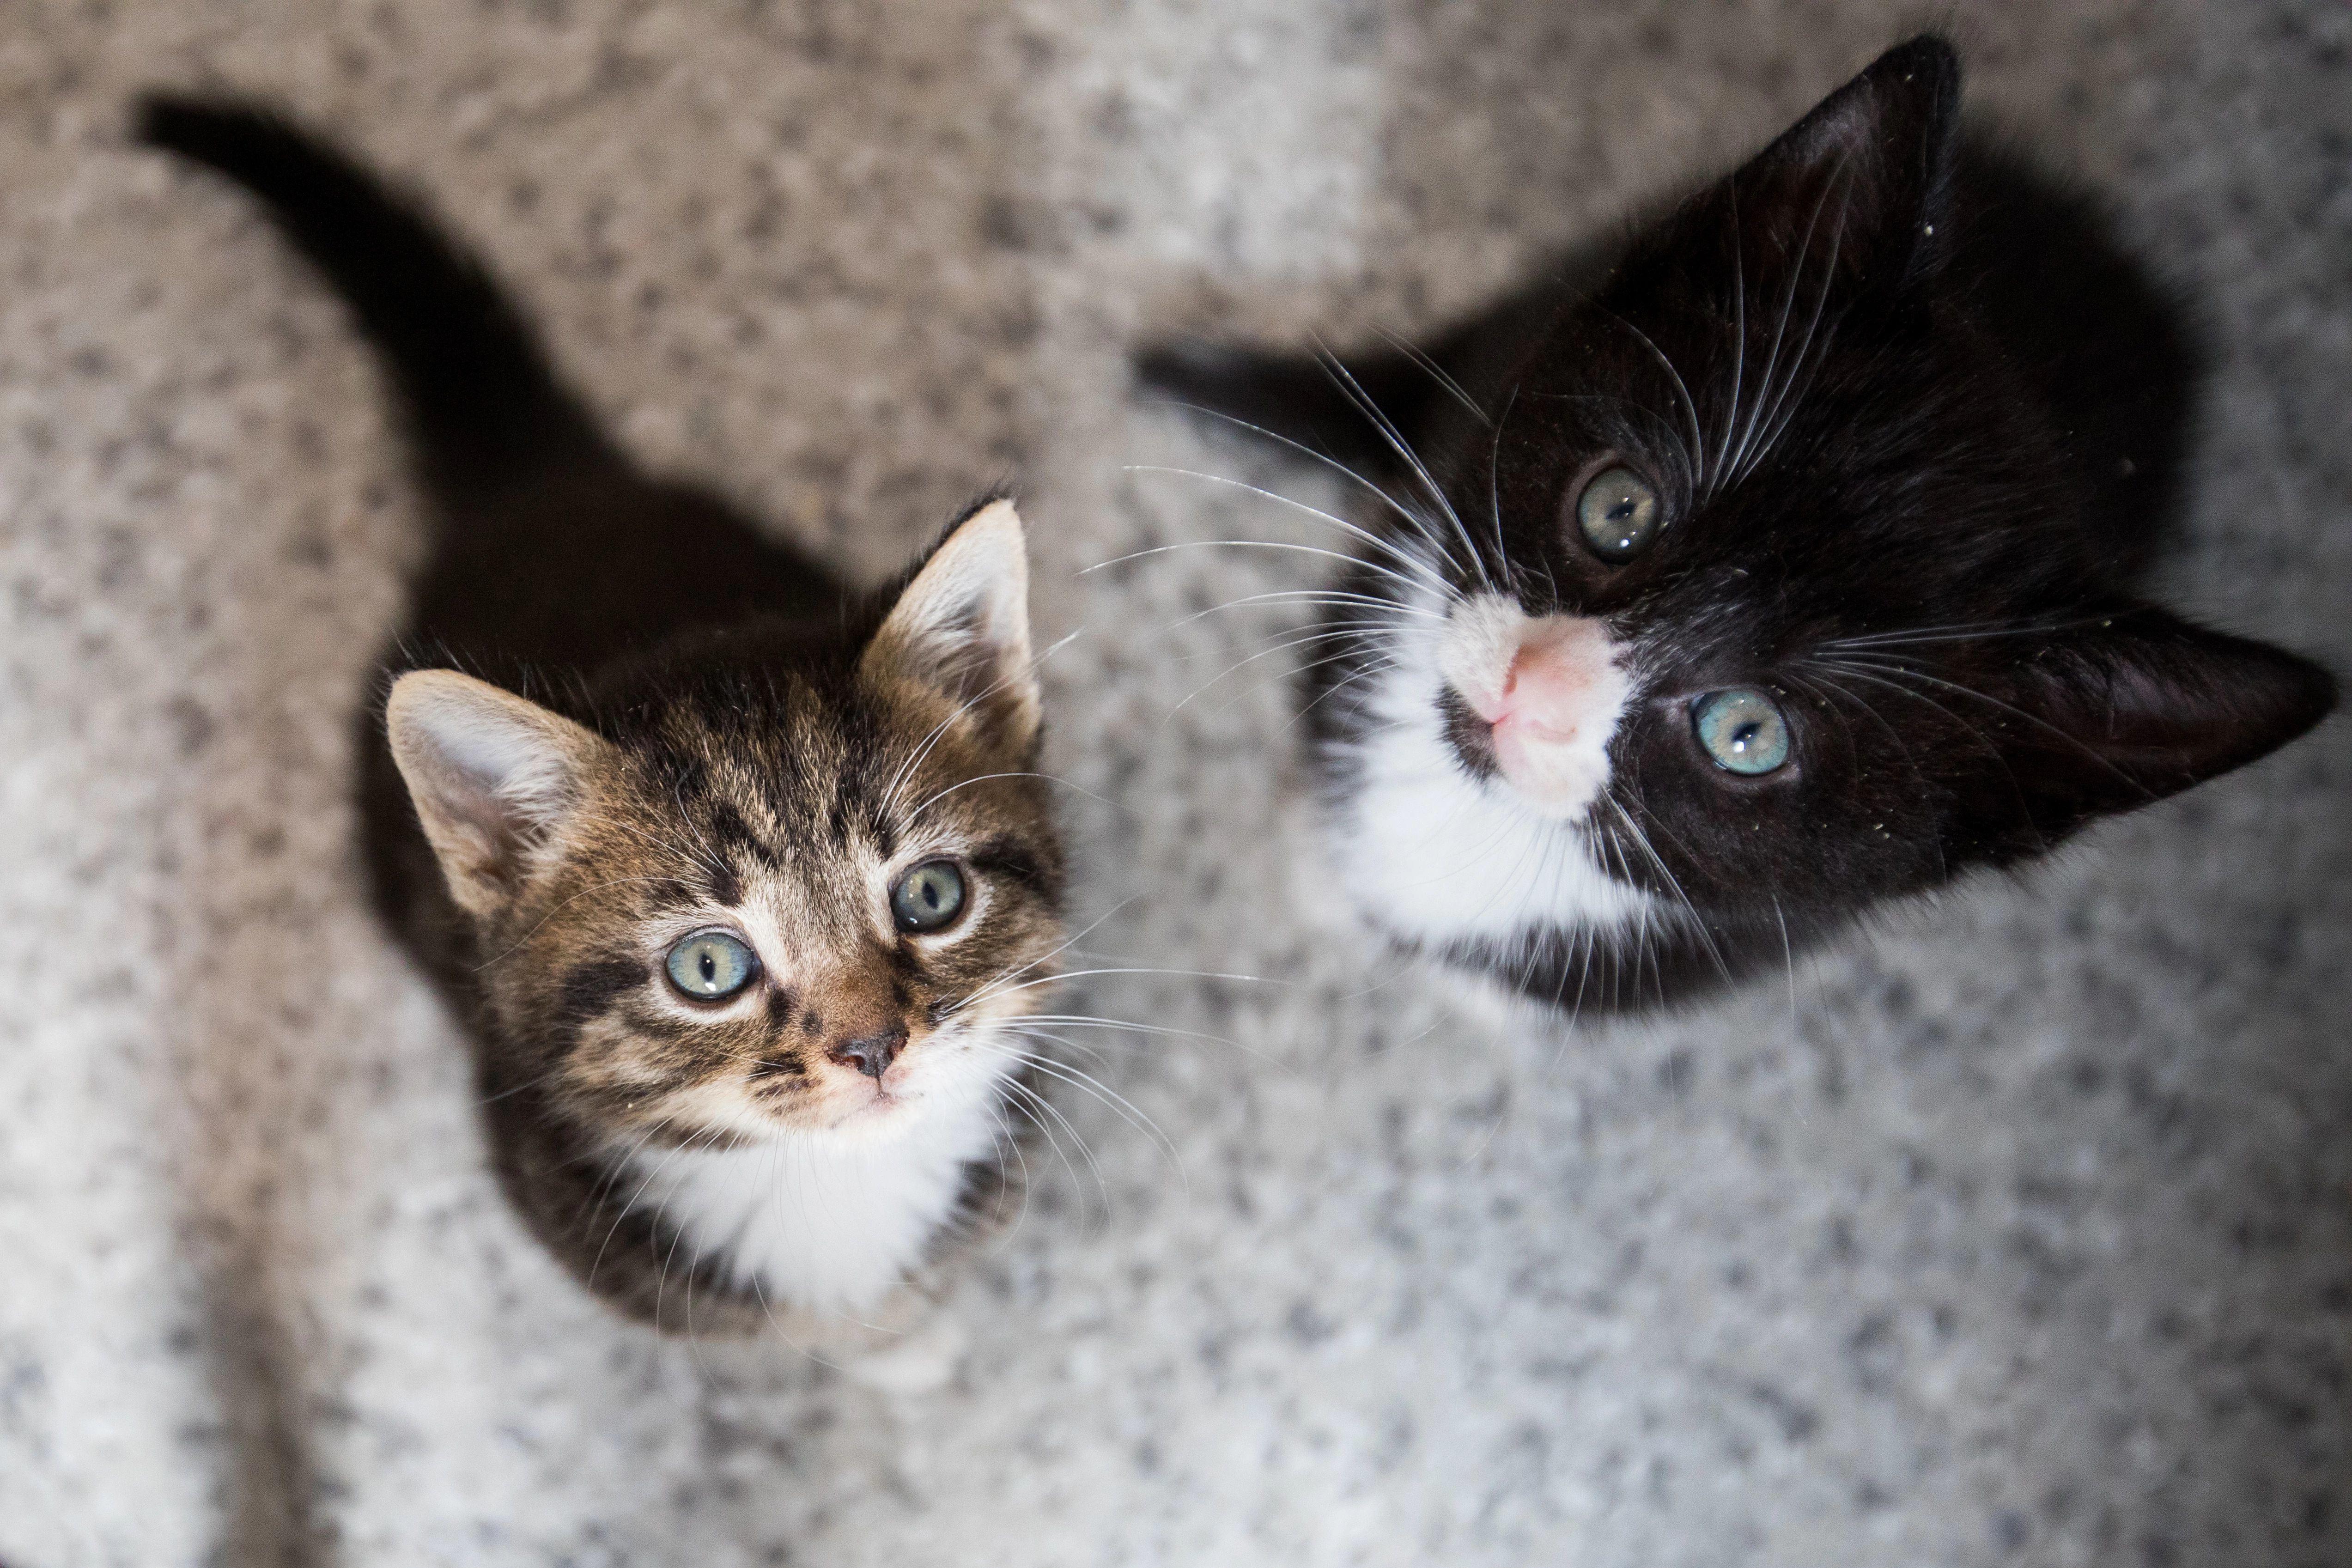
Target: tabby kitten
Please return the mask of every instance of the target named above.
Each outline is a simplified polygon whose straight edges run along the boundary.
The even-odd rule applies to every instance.
[[[2095,818],[2141,806],[2259,758],[2314,726],[2336,700],[2330,675],[2288,652],[2200,626],[2147,601],[2138,585],[2179,502],[2197,367],[2174,310],[2116,248],[2098,213],[2007,154],[1958,134],[1959,66],[1946,43],[1925,37],[1891,50],[1743,166],[1632,237],[1419,351],[1322,363],[1190,345],[1145,356],[1143,378],[1360,471],[1369,499],[1350,521],[1357,563],[1331,595],[1306,695],[1333,834],[1334,876],[1392,937],[1565,1007],[1632,1008],[1679,1000],[1789,957],[1882,902],[2044,854]]]
[[[470,1026],[498,1173],[516,1207],[580,1280],[628,1313],[674,1330],[760,1329],[857,1342],[864,1325],[904,1325],[921,1306],[920,1281],[1001,1194],[998,1153],[1028,1095],[1019,1019],[1034,1009],[1061,940],[1062,851],[1035,768],[1042,716],[1028,635],[1024,529],[1010,500],[991,498],[960,518],[898,591],[867,599],[699,490],[646,479],[601,434],[485,269],[340,154],[256,108],[157,96],[143,105],[140,135],[244,184],[348,301],[397,388],[439,525],[362,745],[362,802],[378,908]]]

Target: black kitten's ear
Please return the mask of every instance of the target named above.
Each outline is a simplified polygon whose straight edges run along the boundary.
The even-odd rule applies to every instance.
[[[477,918],[488,919],[506,906],[521,888],[541,852],[583,797],[585,780],[612,747],[583,726],[488,683],[450,669],[406,673],[394,685],[385,711],[391,748],[456,903]]]
[[[910,679],[943,691],[960,704],[989,711],[1012,746],[1024,746],[1038,731],[1043,702],[1030,651],[1025,531],[1012,500],[990,500],[952,528],[904,589],[861,658],[861,671],[879,685]]]
[[[1831,95],[1731,178],[1730,189],[1743,229],[1762,226],[1782,248],[1831,258],[1846,282],[1895,287],[1930,272],[1944,252],[1936,237],[1953,156],[1960,93],[1960,62],[1948,43],[1924,35],[1890,50]]]
[[[2335,707],[2337,686],[2328,672],[2310,661],[2268,645],[2199,627],[2160,609],[2138,606],[2084,629],[2057,634],[2021,658],[1996,690],[2008,710],[1990,714],[2002,736],[2002,758],[2037,831],[2052,841],[2094,816],[2128,810],[2172,795],[2258,759],[2310,730]]]

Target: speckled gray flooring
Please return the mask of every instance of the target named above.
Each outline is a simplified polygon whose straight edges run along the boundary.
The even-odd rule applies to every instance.
[[[1132,464],[1200,469],[1328,498],[1317,477],[1134,405],[1121,366],[1130,343],[1177,328],[1343,339],[1461,310],[1643,194],[1737,155],[1895,37],[1916,9],[1842,2],[1254,5],[1249,0],[737,4],[14,0],[0,11],[0,1559],[13,1568],[107,1564],[2201,1564],[2332,1568],[2352,1561],[2351,726],[2094,838],[2061,865],[1916,912],[1776,984],[1675,1022],[1556,1034],[1394,963],[1321,906],[1316,843],[1301,831],[1279,654],[1182,700],[1286,625],[1277,614],[1184,615],[1309,577],[1284,553],[1187,550],[1082,578],[1080,567],[1160,542],[1314,536],[1282,510]],[[525,1239],[487,1182],[454,1033],[354,896],[349,716],[415,545],[416,515],[367,364],[336,308],[230,192],[122,147],[122,100],[142,82],[225,82],[277,94],[426,189],[513,277],[594,399],[647,458],[725,483],[786,529],[878,575],[980,485],[1017,478],[1039,542],[1041,632],[1087,631],[1050,666],[1057,758],[1083,844],[1094,952],[1277,983],[1100,976],[1095,1009],[1223,1039],[1108,1036],[1102,1074],[1168,1142],[1067,1096],[1084,1142],[953,1310],[972,1347],[951,1389],[886,1397],[768,1347],[656,1342],[583,1299]],[[2181,597],[2352,668],[2352,23],[2341,4],[2021,3],[1961,8],[1974,98],[2118,198],[2140,243],[2207,304],[2221,358]]]

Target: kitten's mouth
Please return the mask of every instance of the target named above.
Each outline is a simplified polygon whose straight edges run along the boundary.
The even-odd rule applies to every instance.
[[[1608,746],[1631,687],[1605,624],[1597,618],[1559,616],[1534,618],[1498,596],[1482,595],[1457,607],[1448,620],[1441,664],[1448,684],[1440,703],[1447,736],[1466,767],[1481,778],[1499,773],[1527,802],[1548,816],[1569,816],[1583,810],[1609,781]]]
[[[862,1098],[857,1098],[857,1090],[852,1089],[853,1103],[834,1119],[832,1125],[837,1129],[872,1122],[887,1118],[911,1102],[908,1098],[872,1079],[860,1079],[866,1087]]]

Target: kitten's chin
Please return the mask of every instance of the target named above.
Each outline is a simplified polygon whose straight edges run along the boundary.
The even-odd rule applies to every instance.
[[[883,1135],[903,1131],[920,1114],[921,1097],[895,1092],[879,1085],[871,1085],[861,1100],[855,1090],[845,1097],[852,1102],[836,1111],[824,1131],[851,1137]]]
[[[1492,741],[1499,773],[1523,803],[1540,816],[1562,820],[1580,816],[1599,795],[1608,781],[1609,772],[1605,752],[1570,742],[1564,743],[1497,726]]]

